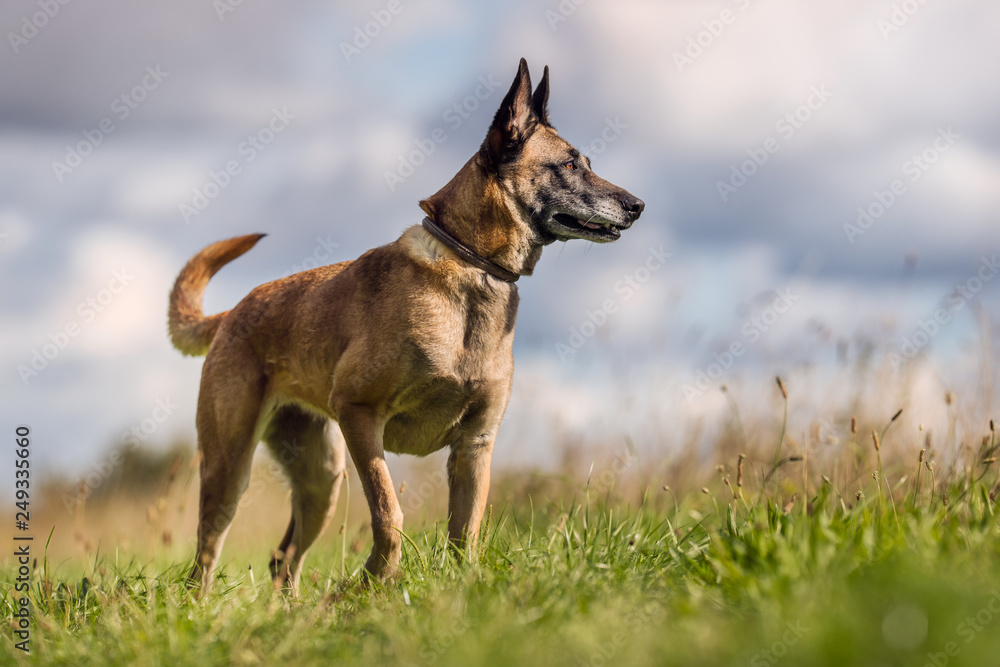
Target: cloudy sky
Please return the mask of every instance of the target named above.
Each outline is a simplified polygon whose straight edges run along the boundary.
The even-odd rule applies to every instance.
[[[516,348],[519,377],[500,441],[514,463],[536,457],[547,426],[615,436],[638,431],[665,448],[683,438],[665,427],[719,407],[718,383],[755,387],[756,378],[833,368],[874,348],[875,363],[898,375],[917,368],[926,394],[957,387],[989,413],[998,405],[990,390],[996,377],[999,280],[1000,222],[1000,4],[986,0],[797,2],[792,0],[565,0],[462,3],[446,0],[368,2],[181,0],[170,2],[8,0],[0,10],[0,257],[0,422],[33,426],[40,463],[54,471],[84,470],[134,426],[155,426],[147,441],[157,446],[191,435],[201,360],[181,358],[165,338],[166,294],[184,261],[209,242],[239,234],[266,231],[270,237],[217,276],[206,295],[206,311],[226,310],[259,283],[319,264],[352,258],[420,221],[417,201],[439,189],[476,148],[523,55],[537,80],[546,63],[552,71],[551,116],[560,133],[591,156],[596,172],[646,200],[646,211],[637,226],[615,245],[561,244],[548,248],[535,276],[522,281]],[[811,391],[818,399],[846,393],[812,379]]]

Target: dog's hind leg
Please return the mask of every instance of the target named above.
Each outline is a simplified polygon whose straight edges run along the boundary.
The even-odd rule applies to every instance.
[[[345,453],[343,440],[335,425],[325,418],[308,412],[296,406],[283,406],[274,416],[265,433],[264,439],[272,453],[287,473],[292,489],[292,514],[287,530],[270,563],[270,570],[277,585],[286,586],[296,595],[305,553],[325,528],[335,508],[345,469]]]
[[[204,365],[197,412],[198,444],[201,456],[198,542],[195,564],[190,576],[192,583],[201,586],[202,594],[208,589],[225,538],[238,507],[240,499],[248,484],[253,454],[256,445],[255,430],[260,413],[264,382],[256,367],[239,359],[210,357]]]

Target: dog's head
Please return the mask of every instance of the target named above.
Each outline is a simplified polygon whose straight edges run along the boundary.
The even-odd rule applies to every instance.
[[[547,107],[549,92],[548,66],[533,94],[527,63],[522,57],[517,75],[497,112],[477,157],[482,168],[496,179],[518,210],[511,213],[530,229],[541,244],[577,238],[602,243],[618,240],[622,230],[630,228],[644,209],[644,202],[623,189],[597,176],[591,169],[590,160],[559,135],[549,122]]]

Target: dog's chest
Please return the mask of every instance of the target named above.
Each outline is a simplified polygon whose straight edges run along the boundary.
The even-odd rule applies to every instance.
[[[508,289],[497,299],[484,300],[474,293],[446,303],[428,304],[430,308],[413,320],[413,356],[408,380],[392,402],[391,417],[385,429],[384,446],[388,451],[423,455],[464,440],[494,434],[507,403],[513,371],[512,352],[513,329],[517,303],[516,291]]]

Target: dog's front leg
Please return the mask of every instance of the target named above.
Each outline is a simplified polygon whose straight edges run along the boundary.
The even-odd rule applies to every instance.
[[[398,569],[401,553],[401,534],[403,515],[398,502],[384,457],[383,442],[384,421],[371,406],[353,404],[338,406],[338,421],[359,476],[370,510],[374,544],[365,566],[366,575],[381,579],[391,576]]]
[[[448,462],[449,492],[449,537],[453,545],[464,551],[466,547],[474,547],[478,536],[480,525],[486,504],[490,481],[490,469],[494,438],[490,437],[486,442],[481,437],[469,442],[464,442],[453,446]]]

